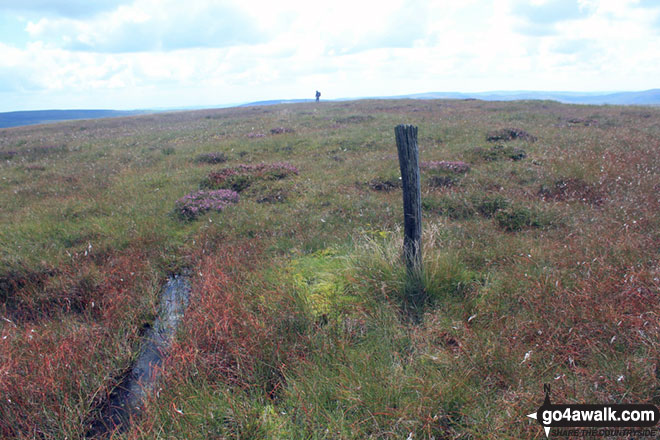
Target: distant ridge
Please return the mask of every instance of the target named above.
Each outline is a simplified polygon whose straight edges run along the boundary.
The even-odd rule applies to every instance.
[[[362,99],[474,99],[489,101],[539,100],[552,100],[567,104],[610,105],[629,105],[660,106],[660,88],[651,90],[631,92],[570,92],[530,91],[498,91],[469,93],[453,92],[433,92],[388,96],[378,96],[355,98],[346,98],[324,101],[352,101]],[[165,111],[183,111],[196,109],[225,108],[231,105],[178,107],[144,110],[121,111],[117,110],[45,110],[8,112],[0,113],[0,128],[12,127],[72,120],[106,118],[128,116]],[[313,102],[315,99],[282,99],[258,101],[235,105],[239,107],[302,103]]]
[[[604,104],[617,105],[660,105],[660,89],[651,89],[651,90],[632,92],[577,92],[525,91],[498,91],[467,93],[459,92],[431,92],[401,95],[385,96],[376,96],[356,98],[342,98],[329,101],[349,101],[361,99],[476,99],[489,101],[538,100],[554,100],[562,103],[600,105]],[[248,106],[271,105],[293,103],[313,102],[313,99],[282,99],[251,102],[239,106]]]
[[[109,110],[45,110],[8,112],[0,113],[0,128],[39,124],[70,120],[92,119],[128,116],[147,113],[150,111],[144,110],[127,111]]]
[[[283,99],[281,100],[270,100],[258,101],[242,104],[238,107],[252,106],[271,105],[283,104],[300,103],[311,102],[315,100],[311,99]]]
[[[603,104],[620,105],[660,105],[660,89],[653,89],[645,91],[629,92],[559,92],[537,91],[500,91],[469,93],[445,92],[434,92],[384,97],[380,99],[478,99],[490,101],[533,100],[554,100],[562,103],[599,105]]]

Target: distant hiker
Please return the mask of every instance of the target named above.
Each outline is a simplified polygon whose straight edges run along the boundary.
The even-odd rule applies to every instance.
[[[315,96],[316,96],[316,102],[320,102],[319,101],[321,94],[317,89]]]

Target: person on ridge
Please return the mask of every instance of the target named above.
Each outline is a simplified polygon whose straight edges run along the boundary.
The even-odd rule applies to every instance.
[[[320,102],[319,101],[321,94],[317,89],[315,96],[316,96],[316,102]]]

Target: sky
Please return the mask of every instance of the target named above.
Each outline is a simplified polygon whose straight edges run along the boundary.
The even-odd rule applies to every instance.
[[[322,99],[394,95],[427,92],[467,92],[517,90],[570,91],[618,91],[660,88],[660,0],[337,0],[322,2],[307,0],[254,1],[250,0],[0,0],[0,111],[90,108],[121,109],[170,108],[225,105],[262,100],[312,98],[318,89]]]

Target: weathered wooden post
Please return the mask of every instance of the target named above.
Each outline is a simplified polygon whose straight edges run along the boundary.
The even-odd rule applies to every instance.
[[[395,133],[402,180],[404,217],[404,259],[409,272],[416,273],[421,270],[422,265],[421,238],[421,220],[422,216],[421,205],[421,192],[417,137],[418,130],[416,126],[403,124],[395,127]]]

